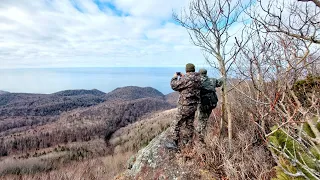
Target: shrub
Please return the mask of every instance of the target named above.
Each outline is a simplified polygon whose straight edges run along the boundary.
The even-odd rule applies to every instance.
[[[320,124],[319,119],[320,118],[316,117],[312,120],[317,124],[315,129],[311,128],[309,123],[303,123],[303,127],[301,130],[301,137],[298,133],[293,133],[283,128],[277,129],[277,127],[273,127],[273,130],[277,130],[268,138],[269,142],[269,147],[273,155],[277,158],[277,162],[278,166],[276,167],[277,173],[277,177],[274,179],[280,180],[291,179],[295,180],[299,180],[308,179],[315,180],[320,178],[320,146],[319,141],[315,141],[315,139],[320,138],[315,135],[320,132]]]
[[[308,98],[310,98],[310,95],[314,93],[319,99],[320,97],[320,77],[318,76],[313,76],[309,75],[306,79],[297,81],[293,86],[293,90],[301,103],[303,107],[309,107],[310,105],[310,101],[308,101]]]

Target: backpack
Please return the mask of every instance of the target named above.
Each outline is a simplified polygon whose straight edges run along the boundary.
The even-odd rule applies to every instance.
[[[213,81],[216,79],[211,79],[206,76],[202,77],[201,78],[201,87],[200,91],[201,105],[204,106],[209,106],[215,108],[217,104],[218,100],[218,98],[216,94],[215,87],[216,89],[216,82]]]

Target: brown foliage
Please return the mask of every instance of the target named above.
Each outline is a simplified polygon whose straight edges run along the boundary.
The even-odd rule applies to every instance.
[[[36,174],[13,175],[1,176],[1,179],[8,180],[31,180],[36,179],[40,180],[57,179],[73,180],[92,179],[111,179],[117,174],[124,170],[126,167],[126,162],[128,158],[133,154],[129,152],[128,153],[118,154],[110,156],[96,158],[88,160],[78,162],[74,162],[70,164],[63,166],[58,169],[48,172],[40,172],[36,170],[32,171]],[[23,168],[37,167],[39,165],[44,165],[37,163],[40,161],[37,159],[33,161],[28,161],[28,164],[24,164]],[[7,166],[0,166],[2,168],[10,168]]]
[[[40,149],[54,147],[60,144],[67,144],[73,142],[85,142],[104,137],[107,141],[116,130],[138,120],[138,118],[146,114],[156,111],[170,108],[173,106],[166,102],[163,94],[152,88],[126,87],[124,88],[119,88],[105,95],[102,92],[95,90],[88,91],[84,90],[72,90],[64,91],[49,95],[23,94],[6,94],[0,96],[0,111],[6,114],[0,115],[0,142],[0,155],[7,156],[7,155],[23,153]],[[93,96],[99,99],[110,99],[107,101],[91,107],[79,108],[82,106],[79,100],[89,97]],[[34,111],[39,112],[46,112],[45,114],[40,113],[41,116],[31,116]],[[63,108],[67,104],[72,104],[72,108]],[[59,111],[59,116],[50,116]],[[11,116],[16,114],[25,116]],[[73,108],[78,108],[72,111],[68,111]],[[85,102],[90,104],[91,100]],[[53,107],[53,111],[49,110]]]

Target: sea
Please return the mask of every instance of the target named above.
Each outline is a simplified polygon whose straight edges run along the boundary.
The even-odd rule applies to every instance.
[[[175,72],[184,72],[184,67],[111,67],[106,68],[37,68],[15,69],[0,69],[0,90],[8,91],[14,93],[35,93],[48,94],[64,90],[83,89],[91,90],[92,89],[97,89],[107,93],[119,87],[131,86],[148,87],[152,87],[158,90],[164,94],[168,94],[174,91],[170,88],[170,80]]]

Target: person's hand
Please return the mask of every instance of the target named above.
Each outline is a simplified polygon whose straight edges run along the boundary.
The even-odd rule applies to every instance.
[[[176,72],[173,76],[173,78],[178,78],[178,76]]]
[[[183,73],[179,73],[182,75],[180,75],[181,77],[185,75]]]

